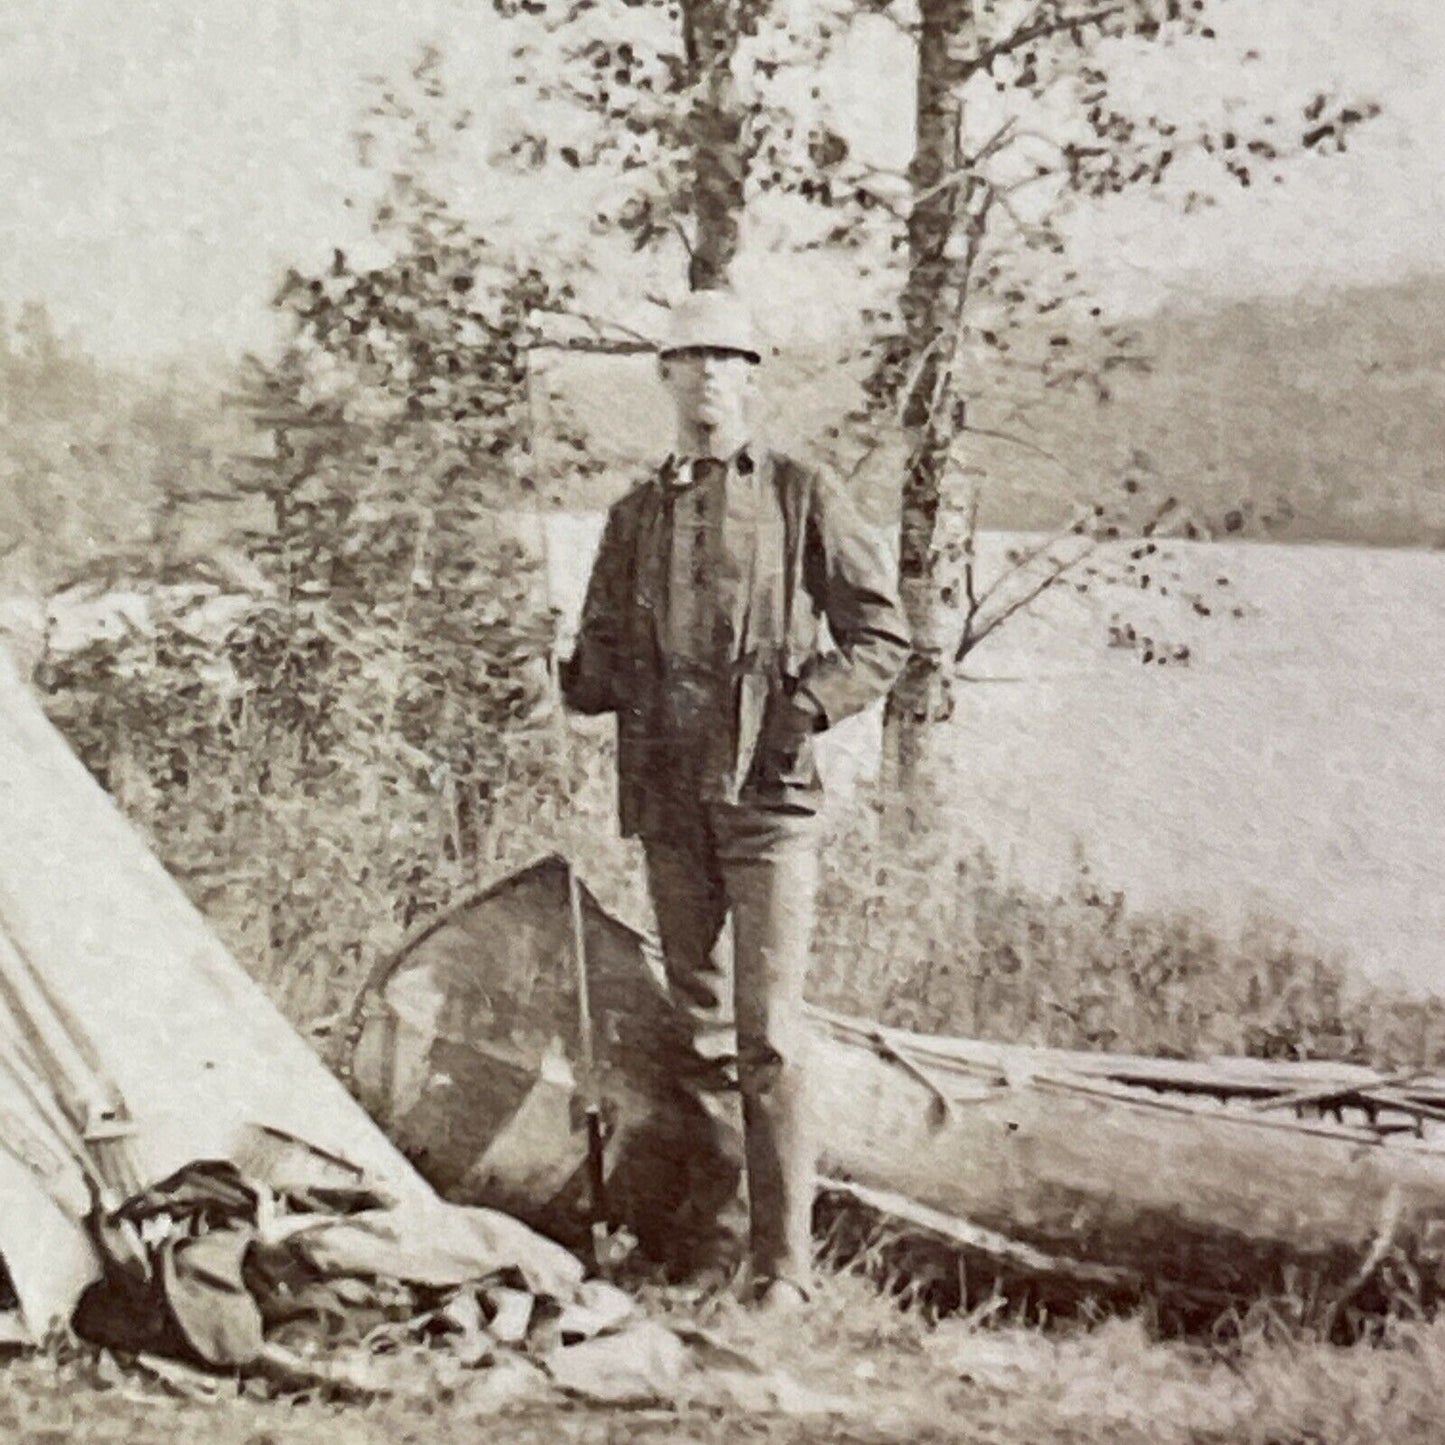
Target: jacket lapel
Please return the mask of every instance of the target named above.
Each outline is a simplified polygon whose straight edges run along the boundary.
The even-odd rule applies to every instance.
[[[662,476],[648,484],[638,502],[637,522],[632,561],[632,606],[631,647],[641,675],[656,675],[656,661],[663,655],[662,614],[666,601],[667,550],[665,546],[666,494]],[[646,700],[640,695],[632,700],[640,707],[646,707]]]

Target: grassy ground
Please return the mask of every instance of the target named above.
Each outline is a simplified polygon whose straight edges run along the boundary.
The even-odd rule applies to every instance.
[[[128,1375],[100,1371],[92,1359],[27,1358],[0,1369],[0,1437],[27,1445],[163,1445],[203,1438],[218,1445],[360,1445],[482,1439],[529,1442],[756,1441],[796,1442],[955,1441],[965,1445],[1360,1445],[1388,1440],[1403,1445],[1434,1445],[1441,1437],[1441,1390],[1445,1383],[1445,1325],[1397,1323],[1380,1342],[1341,1349],[1318,1343],[1267,1318],[1248,1321],[1228,1344],[1154,1341],[1137,1319],[1114,1319],[1063,1331],[1046,1331],[978,1317],[928,1324],[855,1275],[832,1276],[803,1320],[758,1322],[724,1296],[698,1303],[659,1295],[650,1304],[661,1317],[707,1329],[714,1342],[764,1362],[771,1384],[741,1395],[700,1385],[689,1399],[665,1408],[607,1408],[555,1401],[497,1413],[480,1398],[484,1372],[440,1391],[359,1404],[233,1398],[210,1404],[177,1399]]]

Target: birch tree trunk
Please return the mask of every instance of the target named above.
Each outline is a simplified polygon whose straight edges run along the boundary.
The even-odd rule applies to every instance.
[[[682,11],[684,50],[689,73],[698,88],[688,130],[692,151],[692,206],[696,228],[690,249],[689,290],[719,289],[728,286],[731,268],[740,248],[745,200],[744,114],[737,95],[733,64],[745,11],[755,7],[721,0],[684,0]]]
[[[909,269],[902,302],[909,366],[901,398],[908,459],[902,489],[899,587],[914,636],[914,654],[889,700],[886,712],[884,774],[891,802],[907,811],[922,789],[939,726],[953,711],[949,639],[956,612],[958,582],[949,566],[950,511],[945,496],[952,446],[964,420],[954,353],[968,274],[953,253],[961,210],[971,200],[962,151],[962,105],[952,44],[969,17],[967,0],[921,0],[915,148],[910,175],[914,198],[908,224]]]

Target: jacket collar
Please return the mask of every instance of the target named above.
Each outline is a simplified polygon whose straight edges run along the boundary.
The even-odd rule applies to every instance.
[[[659,479],[667,488],[684,488],[691,485],[693,480],[693,465],[699,458],[670,453],[659,472]],[[724,461],[730,470],[744,476],[752,475],[757,465],[756,455],[758,450],[754,443],[746,443],[728,459],[715,459]]]

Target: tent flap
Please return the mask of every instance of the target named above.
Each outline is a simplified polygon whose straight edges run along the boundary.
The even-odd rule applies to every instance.
[[[103,1148],[127,1163],[141,1186],[164,1178],[197,1161],[230,1161],[249,1173],[284,1182],[288,1172],[319,1192],[364,1186],[393,1206],[386,1215],[393,1248],[450,1249],[454,1269],[479,1253],[537,1277],[558,1278],[566,1271],[557,1247],[502,1217],[453,1215],[236,961],[102,789],[75,757],[0,649],[0,1062],[0,1247],[30,1338],[67,1319],[98,1266],[85,1223],[96,1186],[108,1176],[99,1134],[111,1136]]]

